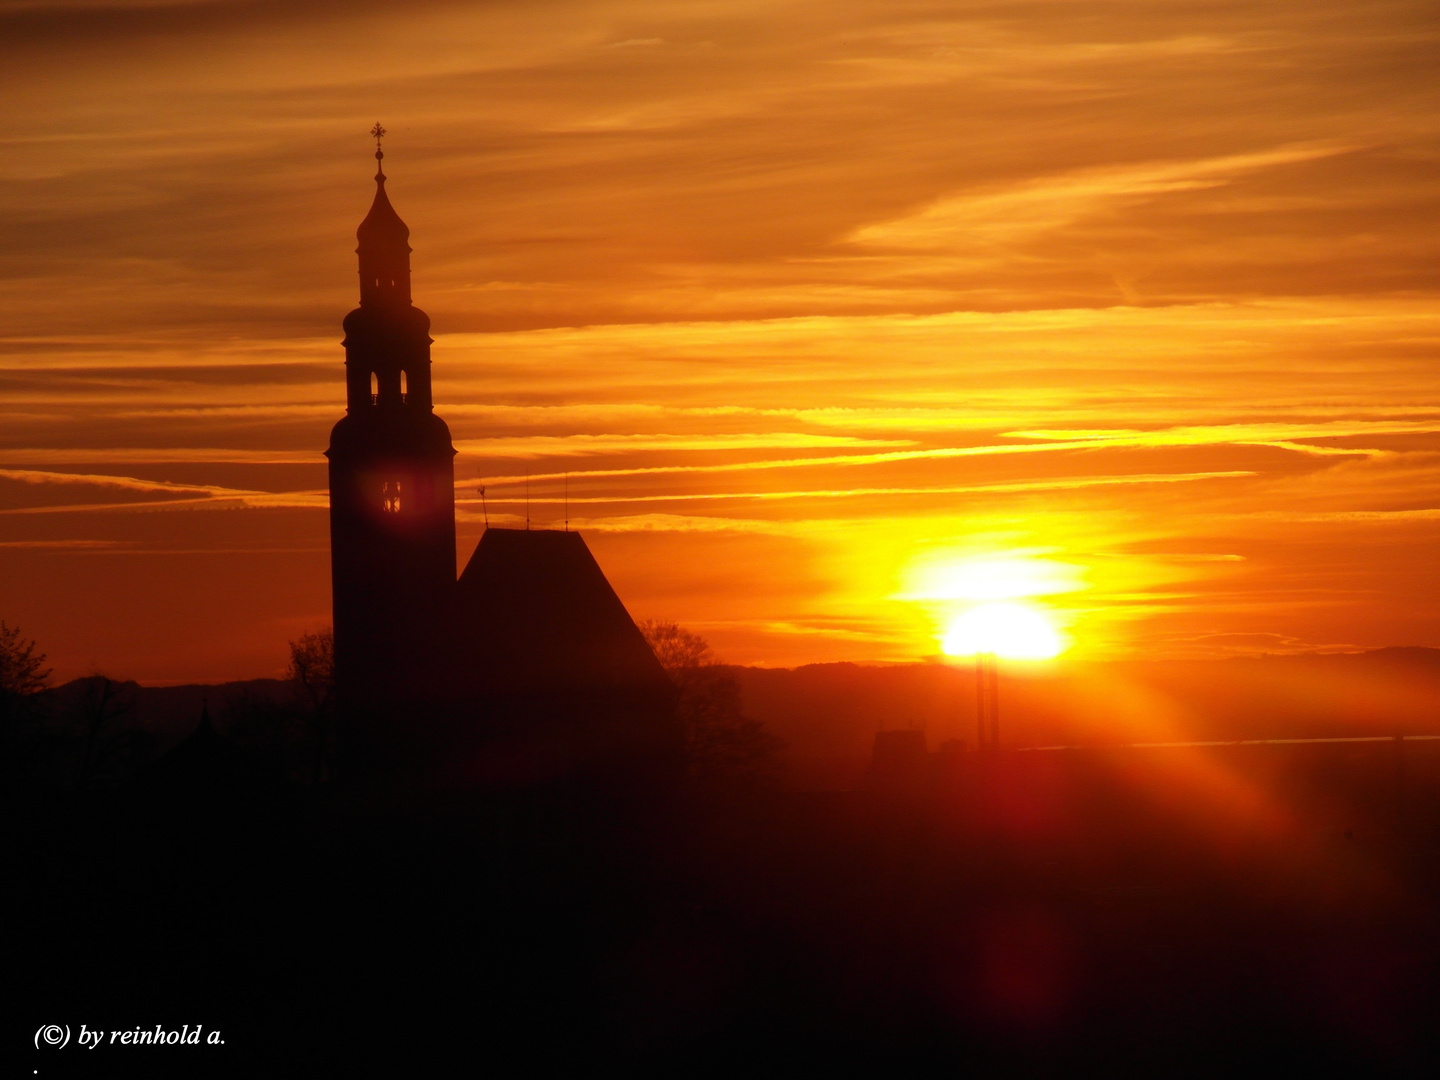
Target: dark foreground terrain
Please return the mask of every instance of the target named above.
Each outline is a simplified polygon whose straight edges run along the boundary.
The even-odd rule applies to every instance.
[[[517,1075],[643,1065],[686,1076],[863,1069],[889,1075],[940,1065],[964,1075],[1213,1075],[1276,1066],[1355,1075],[1433,1075],[1440,1058],[1440,741],[959,754],[890,789],[814,795],[711,788],[612,774],[485,792],[385,799],[302,788],[262,789],[227,766],[159,776],[86,798],[14,792],[4,818],[12,984],[23,994],[15,1037],[30,1045],[43,1024],[69,1026],[69,1046],[28,1051],[40,1076]],[[220,1030],[224,1045],[121,1045],[108,1033],[154,1028]],[[96,1050],[77,1046],[80,1025],[107,1033]]]

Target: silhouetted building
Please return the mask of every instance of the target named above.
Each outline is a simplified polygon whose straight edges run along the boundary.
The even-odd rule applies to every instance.
[[[458,650],[458,673],[471,689],[486,696],[567,692],[578,687],[591,691],[600,688],[631,689],[667,681],[663,670],[578,532],[490,529],[485,532],[458,583],[455,631]]]
[[[372,207],[357,231],[361,303],[345,319],[347,411],[333,429],[328,449],[336,678],[346,705],[410,697],[421,689],[447,616],[455,581],[454,450],[446,423],[432,411],[428,315],[411,304],[409,230],[388,201],[382,164]]]
[[[143,805],[166,814],[179,807],[192,814],[201,811],[237,811],[252,805],[275,787],[279,777],[258,755],[237,745],[216,730],[205,705],[195,729],[165,754],[142,769],[129,784],[129,793]]]
[[[667,677],[578,533],[488,528],[457,584],[452,442],[448,426],[432,411],[429,318],[411,303],[409,230],[388,201],[382,165],[372,207],[357,231],[361,303],[345,320],[347,411],[332,431],[329,458],[336,697],[342,716],[409,722],[437,716],[490,734],[514,737],[524,726],[579,731],[598,738],[658,730],[674,695]]]
[[[873,790],[894,793],[910,793],[918,790],[926,780],[929,763],[924,730],[894,730],[876,732],[866,785]]]

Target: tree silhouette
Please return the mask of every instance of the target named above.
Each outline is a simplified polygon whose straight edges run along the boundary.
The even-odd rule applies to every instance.
[[[333,773],[334,763],[333,747],[334,649],[333,629],[326,627],[289,643],[290,661],[287,676],[296,685],[305,712],[304,725],[309,746],[312,783],[318,784]]]
[[[674,673],[693,670],[716,663],[711,648],[704,638],[682,628],[676,623],[657,620],[643,620],[638,626],[662,667],[674,677]]]
[[[41,712],[36,703],[36,695],[47,687],[51,671],[45,667],[46,655],[37,651],[36,641],[25,639],[19,627],[11,627],[0,620],[0,743],[3,747],[5,776],[16,782],[23,776],[32,780],[38,764],[36,756],[43,756],[43,733],[40,729]]]
[[[37,652],[36,641],[25,639],[19,627],[11,627],[0,620],[0,720],[8,733],[12,724],[28,715],[32,697],[48,686],[51,670],[44,667],[47,658],[45,654]]]
[[[784,744],[758,722],[744,715],[739,684],[733,673],[717,662],[706,640],[672,622],[645,620],[637,625],[679,691],[677,712],[682,732],[687,769],[694,779],[732,784],[768,784],[776,782],[779,773],[778,752]]]
[[[91,785],[99,765],[102,751],[102,741],[125,725],[134,713],[133,684],[120,683],[98,672],[81,680],[81,695],[79,701],[79,711],[83,738],[80,764],[76,782],[77,789],[83,790]]]

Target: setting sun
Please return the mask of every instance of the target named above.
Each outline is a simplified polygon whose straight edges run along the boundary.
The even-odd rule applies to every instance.
[[[991,654],[1008,659],[1031,660],[1051,659],[1067,649],[1069,643],[1054,625],[1053,613],[1036,598],[1086,590],[1085,567],[1041,556],[1037,551],[1012,550],[957,557],[955,552],[936,552],[910,564],[907,589],[899,597],[928,607],[944,653],[953,656]]]
[[[1032,660],[1051,659],[1063,652],[1066,644],[1045,613],[1031,606],[1010,602],[985,603],[969,609],[951,623],[942,641],[943,652],[951,657],[990,653],[1005,659]]]

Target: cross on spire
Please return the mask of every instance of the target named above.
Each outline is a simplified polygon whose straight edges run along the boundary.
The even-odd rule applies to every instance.
[[[377,121],[369,133],[376,141],[376,150],[374,156],[379,164],[376,178],[377,182],[383,182],[384,177],[383,168],[383,151],[381,147],[381,141],[387,133],[386,129]]]

